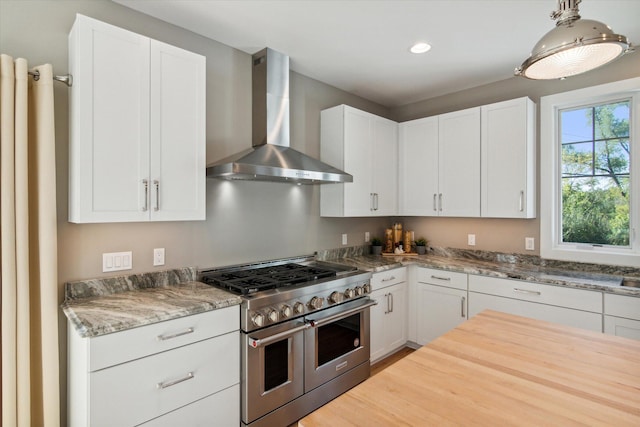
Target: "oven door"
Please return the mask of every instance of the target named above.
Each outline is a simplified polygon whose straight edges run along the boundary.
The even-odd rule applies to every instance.
[[[255,332],[243,333],[242,358],[242,421],[247,424],[302,395],[304,390],[303,365],[304,330],[310,326],[299,320],[293,320]]]
[[[305,393],[335,378],[361,363],[368,362],[370,357],[369,316],[369,308],[378,302],[365,298],[359,300],[343,304],[306,317],[306,321],[311,327],[305,331]]]

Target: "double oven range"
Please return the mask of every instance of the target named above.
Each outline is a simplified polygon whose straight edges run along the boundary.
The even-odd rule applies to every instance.
[[[221,287],[242,296],[241,311],[241,420],[243,426],[286,426],[301,418],[369,377],[370,373],[369,307],[376,303],[369,298],[371,273],[340,265],[316,261],[312,256],[201,271],[201,280],[211,285]]]

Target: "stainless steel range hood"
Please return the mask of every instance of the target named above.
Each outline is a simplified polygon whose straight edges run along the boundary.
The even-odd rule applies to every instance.
[[[353,182],[353,176],[289,147],[289,57],[266,47],[261,51],[253,55],[252,86],[253,109],[252,116],[253,148],[247,150],[226,158],[207,166],[207,176],[231,180],[253,180],[287,182],[299,184],[313,184]]]

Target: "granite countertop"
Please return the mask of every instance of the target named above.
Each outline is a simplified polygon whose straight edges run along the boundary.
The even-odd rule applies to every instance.
[[[633,277],[636,281],[640,275],[640,269],[622,267],[600,266],[590,264],[549,262],[553,265],[541,265],[528,261],[534,257],[509,254],[488,253],[480,254],[480,251],[469,251],[438,248],[430,254],[415,256],[377,256],[354,253],[342,258],[331,259],[331,262],[344,264],[375,273],[403,266],[414,265],[456,272],[519,280],[582,289],[594,290],[623,295],[640,297],[640,288],[621,286],[622,277]]]
[[[154,323],[240,304],[240,297],[231,293],[205,284],[195,280],[197,273],[195,268],[186,268],[167,271],[71,282],[65,284],[65,300],[61,306],[63,311],[77,332],[82,337],[93,337]]]

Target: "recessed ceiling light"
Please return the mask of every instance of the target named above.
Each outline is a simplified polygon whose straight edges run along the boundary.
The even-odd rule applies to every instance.
[[[431,49],[431,45],[425,42],[416,42],[409,50],[413,53],[419,54],[424,53],[430,50]]]

